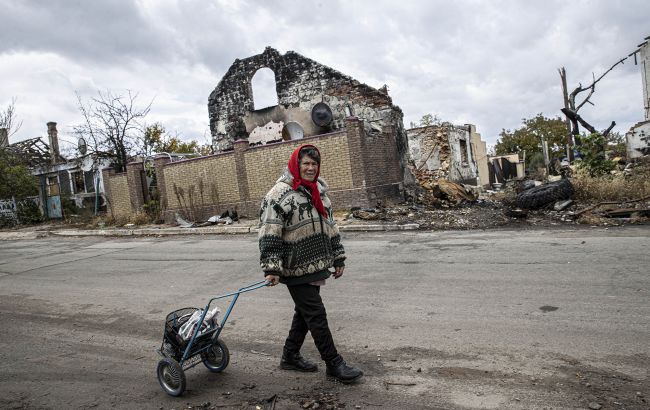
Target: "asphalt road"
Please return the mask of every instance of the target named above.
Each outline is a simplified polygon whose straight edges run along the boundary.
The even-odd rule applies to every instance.
[[[164,395],[154,375],[165,315],[176,308],[203,305],[208,299],[261,279],[255,235],[158,238],[49,238],[0,242],[0,380],[0,408],[266,408],[270,407],[266,401],[275,395],[275,408],[361,408],[530,409],[557,408],[648,409],[650,397],[650,307],[650,227],[588,228],[522,231],[344,233],[344,243],[349,256],[344,277],[329,281],[322,291],[337,347],[347,360],[367,372],[362,383],[346,387],[325,378],[323,364],[317,374],[298,374],[277,369],[278,360],[293,310],[284,285],[242,294],[222,335],[231,352],[231,363],[224,373],[214,375],[201,366],[186,371],[188,390],[181,399]],[[315,360],[318,356],[309,336],[303,354]]]

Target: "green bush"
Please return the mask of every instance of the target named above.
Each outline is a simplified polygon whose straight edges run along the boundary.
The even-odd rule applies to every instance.
[[[594,177],[606,174],[615,169],[616,163],[610,160],[606,159],[605,151],[607,146],[608,141],[606,137],[598,133],[582,136],[580,150],[582,154],[582,161],[578,164],[579,168],[584,170],[589,173],[590,176]]]
[[[79,211],[79,209],[76,205],[75,201],[69,197],[61,196],[60,199],[64,218],[69,218],[73,215],[77,215]]]
[[[17,203],[16,215],[21,224],[35,224],[39,223],[43,221],[43,217],[40,210],[38,204],[31,200],[27,199]]]
[[[143,209],[153,223],[160,223],[161,219],[161,210],[160,203],[157,199],[153,199],[148,201],[143,205]]]
[[[0,215],[0,228],[9,228],[13,227],[18,223],[15,219],[11,217],[7,217],[3,215]]]

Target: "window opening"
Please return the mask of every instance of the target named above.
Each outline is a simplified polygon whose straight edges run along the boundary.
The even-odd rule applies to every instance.
[[[278,98],[276,88],[275,74],[271,69],[264,67],[266,68],[260,68],[254,75],[251,81],[251,85],[253,97],[254,110],[257,110],[278,105]]]
[[[50,176],[48,177],[47,178],[47,188],[48,196],[58,196],[59,194],[59,186],[58,177],[56,176]]]
[[[461,140],[459,141],[460,145],[461,163],[465,165],[469,164],[468,163],[467,144],[465,140]]]
[[[81,193],[85,193],[85,186],[84,175],[82,171],[72,171],[74,172],[70,172],[73,188],[73,193],[76,194]]]

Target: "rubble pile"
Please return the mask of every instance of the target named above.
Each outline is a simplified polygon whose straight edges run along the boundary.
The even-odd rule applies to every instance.
[[[480,193],[473,187],[451,182],[426,170],[411,169],[421,189],[412,202],[366,209],[354,209],[342,218],[342,223],[399,224],[418,224],[421,229],[435,230],[456,229],[484,229],[511,226],[548,226],[572,224],[587,224],[601,226],[609,226],[627,223],[650,223],[650,195],[633,200],[593,203],[586,203],[574,198],[574,188],[569,178],[560,178],[546,183],[530,180],[512,180],[503,185],[500,191],[484,190]]]
[[[445,203],[434,206],[417,204],[399,204],[387,207],[380,206],[370,209],[356,209],[347,214],[343,215],[339,223],[343,225],[358,223],[383,224],[418,224],[421,229],[437,230],[456,229],[483,229],[506,226],[515,220],[505,215],[501,202],[481,199],[471,203],[467,202],[458,205]]]
[[[619,222],[640,223],[645,223],[650,222],[650,195],[637,199],[618,202],[614,201],[600,202],[582,209],[573,214],[574,218],[580,223],[593,225],[608,224]]]
[[[445,175],[445,170],[441,168],[436,170],[420,169],[410,166],[412,172],[422,190],[417,194],[415,199],[417,203],[429,205],[441,205],[446,202],[453,204],[459,204],[466,201],[473,202],[477,200],[478,196],[477,192],[461,184],[454,183],[441,176]]]

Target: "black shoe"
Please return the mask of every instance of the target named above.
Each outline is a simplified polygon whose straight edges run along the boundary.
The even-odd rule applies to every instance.
[[[284,351],[282,357],[280,364],[280,369],[291,370],[295,370],[303,372],[314,372],[318,370],[317,365],[303,358],[300,353],[288,353]]]
[[[364,374],[361,370],[354,367],[348,366],[341,356],[326,364],[326,373],[327,375],[335,378],[339,381],[343,383],[351,383],[359,379]]]

